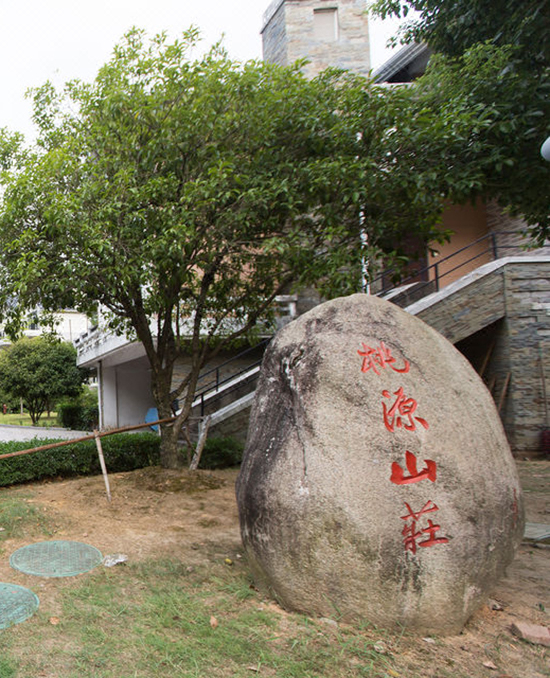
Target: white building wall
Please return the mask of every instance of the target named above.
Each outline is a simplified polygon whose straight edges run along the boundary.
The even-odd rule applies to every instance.
[[[99,379],[100,389],[99,399],[100,419],[100,427],[102,430],[112,428],[118,428],[117,389],[117,367],[107,367],[101,366]]]
[[[146,411],[155,406],[152,396],[150,374],[146,361],[139,360],[109,367],[101,366],[101,391],[100,395],[101,429],[122,427],[145,422]]]
[[[75,311],[66,310],[55,316],[58,323],[56,327],[56,333],[63,338],[63,340],[73,343],[80,335],[88,331],[91,325],[89,318],[85,315]]]
[[[62,340],[73,344],[79,337],[90,329],[91,325],[91,320],[84,314],[73,310],[67,309],[53,315],[55,319],[54,333]],[[23,329],[23,335],[27,337],[37,337],[50,332],[52,328],[32,323],[32,315],[28,320],[28,326]],[[8,344],[11,343],[5,337],[1,344]],[[0,337],[3,337],[3,328],[0,327]]]

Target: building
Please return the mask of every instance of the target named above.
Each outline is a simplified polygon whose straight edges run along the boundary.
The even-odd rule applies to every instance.
[[[502,213],[497,204],[448,206],[443,216],[443,228],[453,231],[451,241],[437,246],[435,255],[429,248],[410,279],[395,290],[387,285],[389,276],[384,274],[371,285],[372,292],[387,297],[436,328],[459,348],[482,376],[494,397],[514,453],[520,455],[535,455],[541,451],[541,432],[549,424],[545,382],[547,374],[550,380],[550,246],[533,251],[525,249],[527,243],[523,237],[524,225]],[[369,73],[369,45],[366,2],[359,0],[275,0],[266,11],[262,33],[265,60],[285,65],[303,57],[310,61],[303,71],[310,77],[329,65],[363,74]],[[410,83],[425,71],[431,52],[425,45],[412,44],[403,47],[371,75],[381,86],[397,86]]]
[[[311,77],[328,67],[336,67],[368,75],[371,69],[368,22],[365,0],[339,0],[335,2],[331,0],[274,0],[264,13],[264,24],[262,29],[263,57],[265,61],[288,66],[301,58],[309,61],[303,69],[307,76]]]
[[[65,309],[55,314],[54,319],[55,324],[54,329],[54,334],[62,340],[73,344],[82,334],[88,331],[91,326],[91,321],[86,315],[72,309]],[[30,313],[27,323],[22,332],[25,337],[36,337],[50,331],[50,327],[42,326],[37,319]],[[5,334],[2,328],[0,328],[0,347],[11,343]]]
[[[419,317],[446,336],[469,359],[492,392],[515,455],[535,456],[541,453],[541,433],[547,423],[546,378],[550,379],[550,246],[534,251],[525,250],[521,222],[506,217],[495,204],[477,204],[468,206],[449,206],[444,215],[444,227],[453,230],[453,238],[433,255],[428,249],[423,263],[396,289],[387,284],[387,274],[372,282],[371,292],[386,297]],[[330,65],[366,74],[370,72],[368,23],[365,0],[274,0],[266,11],[262,33],[265,59],[285,65],[305,58],[304,72],[310,77]],[[143,347],[122,337],[115,337],[96,328],[78,340],[79,365],[97,368],[99,380],[100,420],[102,428],[130,425],[144,421],[146,413],[153,405],[148,367]],[[210,413],[214,416],[212,432],[243,435],[262,350],[260,346],[249,353],[222,356],[206,370],[196,399],[195,417]],[[411,45],[398,52],[372,76],[381,84],[410,82],[424,71],[430,52],[423,46]],[[301,299],[282,299],[286,320],[300,312]]]

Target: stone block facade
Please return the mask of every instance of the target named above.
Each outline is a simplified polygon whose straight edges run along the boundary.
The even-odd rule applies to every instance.
[[[533,249],[529,247],[529,239],[524,236],[528,228],[525,222],[519,217],[513,217],[503,211],[501,207],[493,200],[486,205],[486,219],[488,232],[494,235],[496,240],[497,251],[496,255],[500,257],[507,256],[531,256],[533,253]],[[543,255],[550,256],[550,242],[547,241],[543,247],[535,250],[537,255]]]
[[[307,59],[310,63],[304,67],[304,73],[309,77],[313,77],[329,66],[336,67],[367,75],[370,71],[370,50],[366,0],[275,0],[266,11],[262,32],[263,46],[263,57],[265,61],[282,65],[289,65],[299,59]]]
[[[506,312],[504,292],[504,281],[501,269],[499,269],[491,273],[477,277],[472,276],[471,282],[466,286],[450,285],[437,297],[437,301],[430,303],[431,297],[406,308],[442,334],[454,344],[478,331],[505,316]],[[417,313],[416,308],[421,309]]]
[[[547,409],[548,385],[550,378],[550,257],[525,257],[503,259],[481,268],[457,284],[449,286],[439,295],[421,300],[406,309],[428,323],[461,349],[477,368],[483,367],[483,376],[495,399],[514,455],[533,457],[541,453],[541,432],[547,424]]]
[[[529,453],[539,449],[542,429],[545,425],[547,403],[544,398],[543,374],[545,380],[550,377],[550,260],[546,264],[530,265],[513,264],[505,268],[505,296],[507,308],[507,330],[509,371],[513,380],[504,421],[508,436],[514,449],[520,452],[524,451]]]
[[[231,437],[244,444],[246,440],[250,418],[251,404],[248,405],[232,417],[225,419],[221,422],[210,427],[208,434],[212,437]]]

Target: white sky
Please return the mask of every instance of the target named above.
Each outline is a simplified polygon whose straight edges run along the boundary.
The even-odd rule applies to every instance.
[[[27,137],[32,136],[31,105],[24,95],[28,88],[41,85],[49,79],[59,86],[73,78],[89,81],[94,78],[100,66],[110,58],[113,47],[132,26],[145,29],[151,36],[165,29],[173,37],[193,24],[200,29],[206,48],[225,34],[224,43],[232,59],[243,60],[261,58],[261,38],[262,16],[271,0],[0,0],[0,126],[23,132]],[[376,69],[391,53],[383,48],[395,29],[395,25],[371,21],[371,66]]]

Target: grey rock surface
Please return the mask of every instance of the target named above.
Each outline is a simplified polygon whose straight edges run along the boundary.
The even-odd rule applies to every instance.
[[[257,584],[289,609],[344,620],[363,619],[387,628],[404,627],[416,633],[458,634],[473,611],[483,602],[512,559],[523,534],[524,518],[521,491],[513,459],[491,395],[466,359],[434,329],[387,301],[357,294],[319,305],[278,332],[265,356],[251,416],[249,434],[237,486],[242,539]]]

